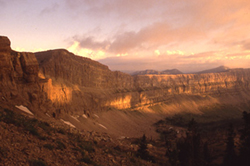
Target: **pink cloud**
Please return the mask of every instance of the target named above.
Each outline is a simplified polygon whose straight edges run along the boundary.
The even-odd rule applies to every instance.
[[[140,31],[136,32],[130,31],[132,32],[126,32],[119,34],[115,35],[113,41],[103,41],[99,42],[94,40],[94,38],[89,36],[80,38],[82,37],[76,36],[76,40],[80,42],[82,47],[94,49],[98,47],[106,48],[107,44],[111,46],[106,50],[112,53],[119,54],[133,51],[134,49],[139,50],[146,50],[149,48],[153,49],[158,47],[158,46],[170,44],[174,42],[181,42],[179,43],[187,42],[190,40],[197,40],[195,39],[200,38],[205,35],[201,32],[191,28],[177,28],[175,29],[168,25],[167,23],[157,22],[141,29]]]
[[[237,57],[245,58],[245,62],[249,62],[244,51],[250,50],[250,33],[249,35],[250,24],[249,20],[250,16],[250,1],[246,0],[230,0],[226,1],[204,0],[192,0],[188,1],[184,0],[175,1],[161,0],[157,1],[149,0],[144,1],[138,0],[131,1],[125,0],[102,1],[98,0],[93,1],[83,0],[70,1],[67,3],[74,3],[76,8],[85,5],[84,10],[92,19],[96,18],[101,22],[105,22],[107,18],[112,20],[115,24],[110,26],[117,26],[115,32],[109,32],[106,39],[100,40],[99,35],[91,34],[82,36],[80,35],[73,39],[79,42],[81,47],[96,50],[100,49],[105,51],[109,57],[119,54],[124,54],[128,53],[128,57],[122,57],[110,58],[103,60],[115,68],[119,69],[119,66],[129,67],[133,68],[140,67],[148,68],[159,67],[163,69],[167,66],[174,68],[178,66],[184,70],[191,70],[188,66],[192,66],[192,70],[200,68],[206,69],[208,66],[214,67],[225,64],[233,65],[233,61],[229,57]],[[180,50],[184,52],[194,52],[194,55],[183,56],[179,55],[168,55],[163,53],[167,50]],[[161,54],[158,58],[149,55],[154,54],[155,50],[159,50]],[[139,55],[144,58],[131,58]],[[240,62],[240,58],[235,59]],[[126,25],[121,27],[117,25]],[[244,63],[245,67],[248,64]]]

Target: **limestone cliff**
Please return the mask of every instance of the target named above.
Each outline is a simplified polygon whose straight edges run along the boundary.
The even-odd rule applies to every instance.
[[[53,102],[55,106],[63,112],[74,114],[76,113],[79,114],[101,110],[106,109],[107,105],[107,99],[109,102],[109,99],[113,100],[113,95],[123,96],[123,94],[118,93],[121,91],[134,89],[134,79],[129,75],[118,71],[114,72],[110,71],[107,66],[104,65],[90,59],[74,55],[66,50],[61,49],[59,50],[53,50],[42,52],[35,53],[36,56],[39,63],[40,69],[39,75],[45,78],[52,78],[52,83],[47,93],[49,99]]]
[[[42,108],[42,104],[49,102],[46,96],[46,92],[43,91],[43,86],[47,83],[47,79],[43,80],[38,77],[39,66],[36,58],[34,53],[20,52],[13,51],[10,46],[11,42],[7,37],[1,36],[0,39],[0,94],[1,100],[0,104],[4,107],[9,107],[22,104],[31,109],[38,110],[47,110]]]
[[[77,56],[71,53],[66,50],[60,49],[62,50],[53,50],[42,52],[35,53],[40,66],[40,71],[44,76],[49,78],[53,78],[57,80],[61,79],[77,85],[87,87],[108,88],[121,87],[119,88],[129,87],[133,87],[132,82],[133,84],[133,79],[127,74],[119,72],[113,72],[108,69],[108,67],[96,61],[94,61],[88,58]]]
[[[38,77],[37,77],[39,69],[39,66],[35,56],[33,53],[19,52],[12,51],[10,45],[10,40],[6,37],[0,37],[0,63],[1,69],[0,67],[1,73],[1,78],[6,77],[4,81],[10,80],[14,83],[16,82],[15,81],[11,79],[16,79],[22,81],[31,82],[35,82]]]
[[[66,103],[80,106],[80,108],[73,108],[78,111],[83,108],[89,110],[100,110],[112,107],[119,109],[135,108],[139,108],[143,106],[149,106],[168,101],[174,96],[179,95],[219,96],[225,94],[233,95],[242,91],[248,92],[250,87],[250,69],[237,69],[219,73],[195,74],[159,75],[142,75],[132,76],[119,72],[113,72],[108,69],[108,67],[90,59],[77,56],[65,50],[53,50],[49,51],[36,53],[36,56],[39,62],[41,74],[48,78],[52,78],[54,81],[54,87],[56,87],[56,83],[61,82],[57,84],[58,94],[62,93],[65,95],[56,96],[50,96],[57,102]]]
[[[108,105],[110,104],[118,108],[123,108],[136,107],[147,106],[163,102],[169,101],[170,98],[177,95],[187,95],[209,96],[216,97],[224,95],[232,95],[243,92],[247,93],[249,98],[250,82],[250,69],[238,69],[236,70],[231,70],[227,72],[218,73],[202,74],[191,74],[169,75],[145,75],[137,76],[133,77],[134,81],[134,88],[127,92],[123,92],[118,94],[113,94],[114,98],[111,102],[107,101]]]
[[[0,37],[0,79],[1,83],[0,96],[3,100],[1,103],[23,104],[39,112],[56,116],[60,116],[64,114],[90,114],[96,111],[104,111],[111,108],[120,109],[136,109],[173,101],[178,96],[185,95],[187,99],[192,96],[202,96],[200,97],[210,96],[220,100],[225,96],[235,96],[244,94],[246,101],[250,100],[250,69],[232,69],[225,72],[201,74],[185,74],[169,75],[165,74],[157,75],[139,75],[133,76],[117,71],[113,72],[106,66],[100,63],[84,57],[77,56],[63,49],[32,53],[18,52],[11,50],[9,38],[5,37]]]

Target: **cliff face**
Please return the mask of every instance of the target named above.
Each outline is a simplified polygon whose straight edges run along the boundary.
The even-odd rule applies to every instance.
[[[12,83],[15,83],[14,79],[22,81],[31,82],[35,82],[38,77],[37,77],[39,69],[39,66],[35,56],[33,53],[29,53],[21,52],[23,53],[12,51],[10,45],[10,40],[6,37],[0,37],[0,61],[1,69],[0,67],[1,73],[1,77],[3,81],[12,81]]]
[[[19,52],[13,51],[10,46],[10,41],[7,37],[1,36],[0,39],[0,89],[1,105],[5,107],[13,106],[22,104],[26,106],[35,110],[42,110],[41,106],[48,101],[46,94],[47,93],[43,91],[44,87],[48,80],[42,80],[38,78],[39,66],[36,58],[33,53]]]
[[[42,52],[35,53],[40,67],[39,75],[45,78],[52,78],[52,83],[45,87],[49,87],[47,93],[48,97],[60,111],[65,113],[79,114],[106,109],[109,100],[114,100],[118,94],[118,97],[123,96],[119,91],[130,90],[135,88],[134,83],[134,79],[129,75],[118,71],[114,72],[110,71],[108,67],[90,59],[74,55],[66,50],[53,50]]]
[[[169,75],[153,75],[137,76],[133,77],[134,79],[134,88],[129,92],[124,92],[121,94],[114,95],[114,100],[108,103],[118,108],[140,107],[145,105],[152,105],[156,103],[160,103],[168,100],[172,97],[176,95],[192,95],[207,96],[211,96],[215,97],[228,94],[229,95],[233,95],[236,93],[245,92],[249,92],[250,88],[250,69],[240,69],[238,70],[231,70],[228,72],[219,73],[201,74],[191,74]]]
[[[119,72],[113,72],[108,69],[108,67],[90,59],[77,56],[74,55],[65,50],[53,50],[51,51],[35,53],[39,62],[41,74],[48,78],[52,78],[55,82],[61,82],[61,81],[70,83],[71,85],[62,85],[57,86],[57,93],[63,93],[64,97],[54,96],[55,101],[63,103],[74,103],[74,105],[80,105],[88,110],[97,110],[104,109],[108,107],[113,107],[118,109],[137,108],[144,106],[148,106],[168,101],[174,96],[180,95],[219,96],[225,94],[233,95],[242,91],[247,92],[250,88],[250,69],[242,69],[228,70],[228,72],[201,74],[189,74],[167,75],[142,75],[132,76]],[[79,89],[75,88],[72,86],[73,85],[77,85]],[[79,97],[81,100],[78,101]]]
[[[224,98],[220,96],[236,96],[243,92],[247,100],[250,100],[250,69],[237,69],[219,73],[197,74],[159,75],[141,75],[133,76],[117,71],[113,72],[108,69],[108,67],[90,59],[77,56],[65,50],[53,50],[35,53],[16,52],[11,50],[9,38],[5,37],[0,37],[0,79],[1,83],[0,96],[6,102],[17,104],[23,104],[38,111],[46,112],[52,115],[54,113],[58,116],[65,113],[70,114],[76,114],[89,113],[102,110],[106,110],[110,108],[125,109],[146,107],[166,102],[171,102],[178,96],[185,95],[187,99],[190,96],[210,96],[216,98]]]
[[[167,90],[169,94],[179,94],[183,93],[188,94],[216,94],[221,93],[226,90],[231,90],[240,89],[242,90],[250,88],[250,76],[249,78],[250,71],[249,69],[241,70],[232,70],[228,72],[217,73],[201,74],[191,74],[171,75],[167,75],[163,76],[159,75],[155,76],[137,76],[136,80],[136,84],[138,88],[147,89],[158,89],[158,88]]]
[[[130,84],[133,80],[129,75],[119,72],[113,72],[108,69],[108,67],[90,59],[74,55],[66,50],[53,50],[49,51],[35,53],[40,66],[40,72],[46,77],[50,77],[56,80],[62,79],[76,85],[88,87],[107,88],[120,87],[122,88],[126,86],[134,86],[132,85],[127,85],[126,83]],[[127,82],[120,82],[125,80]]]

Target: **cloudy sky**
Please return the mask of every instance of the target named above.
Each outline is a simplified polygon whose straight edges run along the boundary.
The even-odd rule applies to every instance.
[[[177,68],[184,72],[188,72],[216,67],[222,65],[230,67],[239,67],[250,68],[250,0],[192,0],[149,0],[0,0],[0,35],[8,36],[12,43],[12,49],[19,51],[30,51],[32,52],[51,49],[64,48],[76,54],[96,60],[108,65],[111,70],[137,70],[152,69],[161,70]]]

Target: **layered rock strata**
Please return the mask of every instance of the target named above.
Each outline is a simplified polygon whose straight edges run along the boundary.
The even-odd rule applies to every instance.
[[[93,110],[109,107],[114,107],[118,109],[136,108],[150,105],[162,102],[167,101],[174,95],[208,95],[217,96],[223,94],[233,94],[242,91],[249,91],[250,87],[250,69],[238,69],[228,70],[228,72],[201,74],[189,74],[167,75],[143,75],[131,76],[127,74],[115,71],[115,72],[110,71],[108,67],[90,59],[77,56],[74,55],[65,50],[52,50],[50,51],[36,53],[36,56],[39,62],[40,67],[40,71],[46,78],[51,78],[56,82],[63,80],[84,89],[85,90],[77,90],[71,87],[64,86],[64,90],[68,96],[66,94],[64,101],[61,97],[60,101],[64,102],[70,98],[74,105],[79,98],[74,96],[79,96],[82,100],[82,107]],[[90,107],[90,105],[95,105],[99,108]]]
[[[43,79],[43,80],[38,77],[39,67],[37,60],[34,53],[20,52],[13,51],[10,46],[11,44],[10,40],[6,37],[0,35],[0,92],[1,102],[0,104],[4,107],[12,106],[21,104],[34,110],[41,110],[45,103],[49,102],[44,90],[48,83],[48,79]],[[46,111],[46,108],[42,109]]]
[[[52,116],[58,117],[62,114],[89,114],[96,111],[105,110],[112,108],[121,109],[125,109],[146,107],[164,102],[168,102],[176,96],[180,95],[195,96],[193,95],[204,96],[209,96],[234,95],[243,92],[249,97],[250,85],[250,69],[236,69],[225,72],[218,73],[198,74],[157,75],[141,75],[133,76],[117,71],[113,72],[106,66],[100,63],[84,57],[77,56],[63,49],[35,53],[18,52],[11,50],[9,38],[5,37],[0,37],[0,87],[0,96],[4,102],[8,102],[14,104],[22,104],[39,112],[48,113]]]

